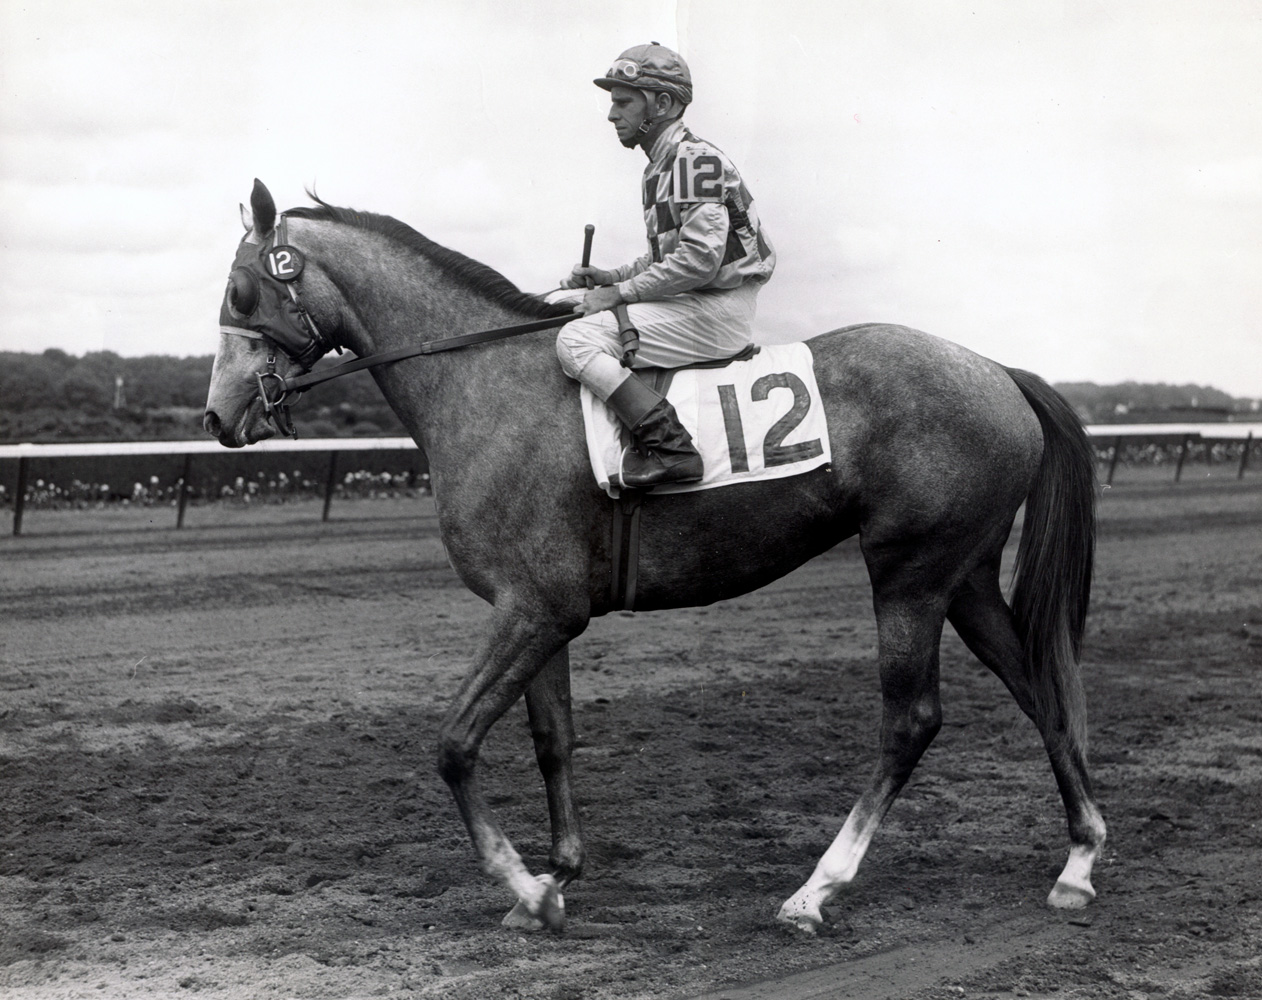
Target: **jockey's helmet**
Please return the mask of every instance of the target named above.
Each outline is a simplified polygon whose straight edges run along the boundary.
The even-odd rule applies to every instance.
[[[676,52],[655,42],[631,47],[619,55],[603,77],[594,80],[595,85],[607,91],[616,86],[630,87],[642,90],[668,93],[685,105],[691,103],[693,95],[691,76],[687,64]]]

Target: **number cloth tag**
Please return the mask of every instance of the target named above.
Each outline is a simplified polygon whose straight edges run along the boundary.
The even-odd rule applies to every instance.
[[[270,274],[277,280],[284,282],[293,281],[301,274],[304,266],[304,257],[297,248],[287,245],[277,245],[264,255],[264,264]]]
[[[825,415],[814,374],[812,353],[805,343],[763,346],[752,359],[713,369],[680,369],[674,375],[667,396],[702,457],[705,471],[700,483],[659,487],[652,492],[688,492],[744,482],[781,478],[806,472],[831,462],[830,443]],[[614,498],[621,492],[612,480],[619,470],[623,442],[621,422],[584,385],[581,395],[589,457],[597,484]]]
[[[723,182],[723,164],[720,157],[703,146],[699,147],[680,143],[673,168],[673,185],[672,200],[677,203],[722,202],[724,193]]]

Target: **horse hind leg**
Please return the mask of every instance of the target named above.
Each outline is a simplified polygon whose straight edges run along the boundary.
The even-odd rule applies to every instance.
[[[944,617],[943,602],[907,597],[883,598],[876,596],[880,674],[883,704],[879,759],[872,782],[850,812],[839,834],[818,862],[808,881],[780,907],[777,920],[812,935],[823,922],[821,907],[852,881],[864,855],[882,820],[941,726],[938,665],[938,649]]]
[[[574,802],[571,763],[575,734],[572,718],[568,645],[551,658],[527,688],[525,696],[537,761],[545,783],[552,829],[551,876],[556,885],[558,906],[563,910],[564,904],[559,892],[581,874],[584,858],[580,819]],[[520,930],[541,930],[545,925],[543,920],[530,914],[525,905],[519,900],[502,922],[504,926]]]
[[[1083,744],[1073,734],[1083,729],[1081,700],[1069,692],[1040,704],[1025,667],[1025,654],[1009,608],[1002,595],[999,582],[999,568],[997,560],[976,570],[957,594],[948,611],[949,620],[969,649],[1004,683],[1023,712],[1033,721],[1040,731],[1066,811],[1071,844],[1067,863],[1047,899],[1049,906],[1068,910],[1087,906],[1096,896],[1091,880],[1092,869],[1105,840],[1106,827],[1093,795]]]

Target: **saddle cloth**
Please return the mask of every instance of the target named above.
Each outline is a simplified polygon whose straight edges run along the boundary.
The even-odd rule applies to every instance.
[[[699,483],[661,485],[648,492],[673,493],[703,490],[736,483],[775,479],[801,474],[831,462],[831,453],[826,421],[814,374],[812,354],[806,342],[762,347],[752,357],[719,367],[692,367],[672,370],[642,369],[635,372],[667,396],[702,457],[705,471]],[[581,396],[589,458],[598,485],[615,499],[622,493],[618,477],[622,452],[631,439],[623,424],[584,385]]]

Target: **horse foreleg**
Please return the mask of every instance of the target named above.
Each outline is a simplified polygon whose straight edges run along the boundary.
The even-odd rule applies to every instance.
[[[493,614],[490,632],[442,726],[439,741],[438,770],[452,792],[471,837],[483,871],[505,883],[517,897],[525,913],[557,931],[564,926],[564,903],[553,875],[532,876],[501,829],[480,788],[475,767],[482,742],[492,725],[520,698],[540,670],[563,649],[573,634],[556,625],[543,625],[522,614],[497,608]]]
[[[852,881],[874,834],[922,755],[940,728],[941,716],[938,687],[938,651],[943,615],[925,604],[877,600],[877,616],[883,708],[880,757],[872,783],[852,809],[839,834],[821,858],[807,882],[781,906],[777,920],[813,935],[823,921],[821,906]]]
[[[1067,862],[1046,901],[1055,908],[1069,909],[1085,907],[1096,895],[1091,882],[1092,867],[1105,841],[1106,826],[1094,799],[1083,748],[1075,745],[1063,735],[1077,728],[1064,716],[1079,709],[1071,698],[1054,707],[1052,715],[1040,721],[1024,664],[1024,654],[1009,608],[1001,595],[997,564],[978,570],[953,601],[947,616],[967,646],[1005,684],[1024,713],[1033,720],[1040,731],[1066,811],[1071,844]]]
[[[580,821],[573,797],[571,760],[575,739],[571,708],[568,645],[550,659],[526,689],[526,700],[537,761],[545,783],[552,830],[552,848],[550,856],[553,877],[559,891],[581,874],[584,856]],[[530,914],[519,901],[503,921],[503,925],[520,929],[540,930],[544,922]]]

